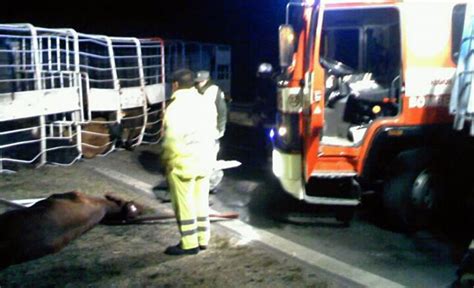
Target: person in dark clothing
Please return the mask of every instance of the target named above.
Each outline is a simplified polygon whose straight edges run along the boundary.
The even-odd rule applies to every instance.
[[[210,105],[215,106],[217,114],[217,124],[215,134],[215,159],[217,162],[217,157],[219,152],[220,140],[223,136],[225,132],[227,120],[228,108],[228,104],[224,92],[211,80],[209,71],[203,70],[197,72],[197,75],[195,79],[196,85],[195,86],[199,93],[206,97],[209,101]],[[210,177],[210,189],[211,193],[215,193],[217,191],[216,188],[223,178],[224,174],[223,170],[214,168],[212,173]]]

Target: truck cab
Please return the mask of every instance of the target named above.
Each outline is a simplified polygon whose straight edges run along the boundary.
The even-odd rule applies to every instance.
[[[315,204],[336,205],[345,208],[339,218],[346,222],[350,220],[354,207],[360,203],[361,191],[373,190],[381,195],[388,218],[396,225],[405,228],[421,225],[431,217],[442,189],[437,176],[448,150],[459,143],[451,128],[453,119],[449,114],[448,108],[462,29],[462,21],[467,1],[451,1],[431,3],[420,1],[344,1],[322,0],[287,5],[287,12],[292,5],[302,8],[296,15],[296,25],[282,25],[280,29],[280,63],[283,72],[278,80],[278,113],[273,142],[273,170],[285,190],[298,199]]]

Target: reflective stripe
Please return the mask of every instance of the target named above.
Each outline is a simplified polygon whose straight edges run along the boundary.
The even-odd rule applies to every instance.
[[[191,229],[193,230],[181,231],[181,235],[184,236],[188,236],[193,235],[197,233],[197,230],[195,229]]]
[[[208,220],[208,217],[197,217],[197,221],[200,222],[204,222]]]
[[[208,227],[198,227],[198,231],[200,232],[204,232],[208,231]]]
[[[178,224],[181,225],[191,225],[196,223],[197,222],[193,219],[189,219],[191,220],[178,220]]]

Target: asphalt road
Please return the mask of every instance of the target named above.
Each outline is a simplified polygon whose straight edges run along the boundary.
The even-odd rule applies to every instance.
[[[222,148],[221,159],[230,160],[235,159],[243,162],[241,167],[226,170],[224,179],[211,199],[215,210],[226,211],[239,211],[241,220],[252,226],[269,232],[345,263],[408,287],[447,287],[454,281],[456,269],[468,241],[454,230],[448,232],[440,227],[411,234],[404,234],[394,231],[384,225],[384,217],[377,213],[370,196],[365,198],[350,226],[346,227],[334,219],[334,209],[305,204],[286,195],[281,189],[278,182],[272,174],[270,161],[263,132],[252,128],[235,126],[228,129]],[[93,167],[111,169],[154,187],[159,195],[163,181],[159,166],[157,147],[143,146],[132,152],[124,151],[112,153],[106,157],[93,159],[89,163]]]

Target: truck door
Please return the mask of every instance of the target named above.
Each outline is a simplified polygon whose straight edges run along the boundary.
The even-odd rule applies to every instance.
[[[335,147],[359,147],[364,140],[365,132],[376,120],[396,116],[399,112],[401,73],[401,57],[400,18],[397,8],[390,6],[376,8],[368,8],[342,9],[338,7],[329,7],[324,12],[324,19],[317,32],[314,71],[315,78],[313,91],[322,94],[324,111],[322,135],[320,144]]]
[[[320,139],[320,132],[322,129],[324,121],[324,106],[322,92],[324,72],[319,65],[314,65],[314,59],[318,59],[319,43],[318,31],[322,20],[319,16],[319,6],[315,6],[311,9],[306,11],[307,22],[306,45],[304,60],[304,85],[301,92],[303,100],[302,107],[302,114],[303,156],[303,170],[306,182],[307,182],[316,162]]]

